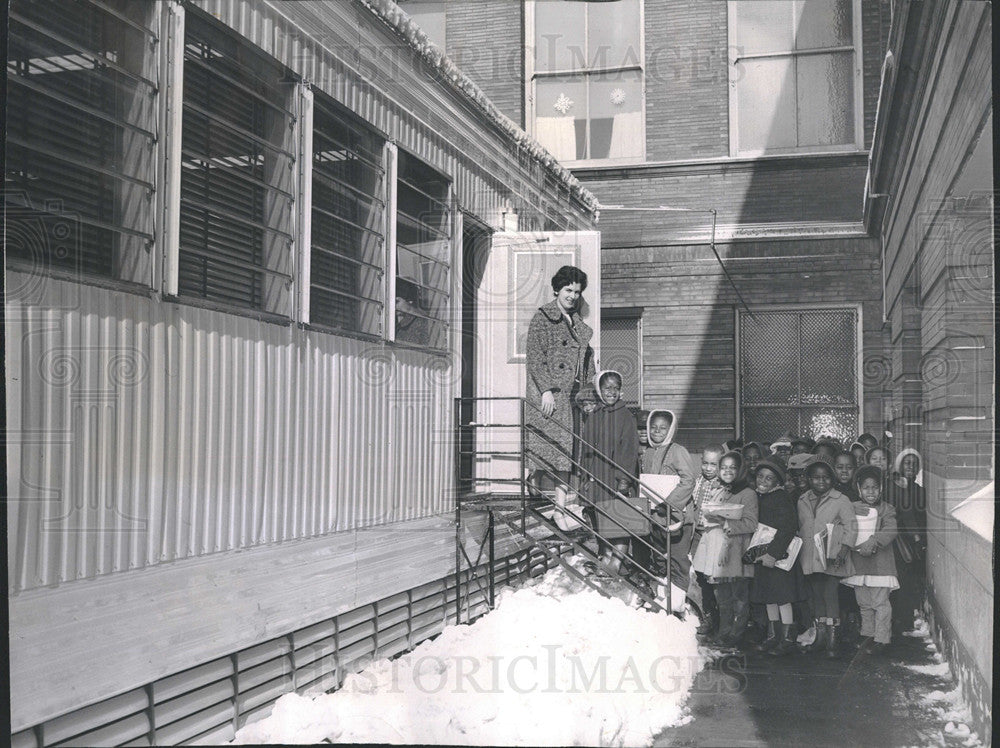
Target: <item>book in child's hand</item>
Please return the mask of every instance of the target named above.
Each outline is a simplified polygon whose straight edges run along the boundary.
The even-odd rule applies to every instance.
[[[864,508],[859,508],[856,508],[858,527],[858,533],[855,547],[859,547],[863,543],[873,536],[877,527],[878,513],[874,507]]]
[[[749,543],[747,554],[751,554],[755,547],[765,547],[772,542],[777,533],[777,529],[763,523],[759,523]],[[776,559],[775,567],[789,572],[797,557],[802,545],[801,538],[794,536],[789,544],[783,559]]]
[[[743,508],[743,504],[721,503],[713,503],[707,502],[702,505],[702,513],[706,515],[713,515],[722,517],[726,519],[738,520],[742,518]]]
[[[817,552],[816,555],[819,560],[819,565],[825,570],[827,567],[827,558],[826,549],[829,532],[829,524],[827,527],[814,535],[814,544]]]
[[[646,473],[641,473],[639,477],[639,495],[649,500],[655,506],[664,502],[680,481],[680,475],[670,475]]]

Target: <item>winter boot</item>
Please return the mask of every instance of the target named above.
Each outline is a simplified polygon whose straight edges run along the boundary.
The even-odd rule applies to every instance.
[[[825,653],[827,658],[835,659],[840,656],[839,648],[840,640],[839,632],[840,626],[840,621],[832,618],[832,622],[828,626],[828,634]]]
[[[782,633],[782,637],[779,643],[767,653],[772,656],[783,656],[797,650],[796,639],[796,627],[793,622],[792,624],[780,624]]]
[[[706,610],[702,618],[702,620],[696,632],[697,635],[710,638],[715,634],[718,629],[720,621],[719,618],[719,612],[717,607],[713,607]]]
[[[816,637],[812,644],[807,645],[803,649],[804,652],[811,653],[822,651],[826,649],[828,636],[828,626],[825,619],[816,619],[814,623],[816,631]]]
[[[725,645],[731,637],[734,629],[734,617],[733,602],[731,598],[719,600],[718,607],[718,617],[719,621],[716,633],[711,640],[715,643]]]
[[[720,643],[726,646],[735,646],[741,643],[746,632],[747,622],[749,611],[749,604],[744,600],[738,598],[733,600],[732,628],[728,635],[724,638],[720,637]]]
[[[778,621],[768,621],[768,635],[766,639],[755,647],[756,651],[765,652],[772,650],[781,642],[784,631]]]

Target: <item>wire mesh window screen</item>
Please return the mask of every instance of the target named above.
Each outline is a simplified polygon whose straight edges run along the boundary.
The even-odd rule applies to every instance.
[[[857,435],[859,404],[857,398],[857,310],[842,310],[757,312],[754,319],[740,315],[740,409],[742,432],[745,439],[768,442],[785,433],[816,437],[829,435],[848,443]]]
[[[399,150],[397,181],[396,241],[396,340],[435,349],[444,349],[447,345],[449,294],[451,273],[452,219],[449,197],[450,185],[447,178],[409,154]]]
[[[641,407],[642,393],[642,372],[640,352],[640,318],[636,316],[616,316],[612,313],[602,311],[601,324],[601,365],[603,369],[612,369],[621,373],[623,380],[623,399],[628,406]]]
[[[381,140],[359,121],[317,91],[315,98],[313,133],[311,282],[310,295],[310,321],[314,324],[375,336],[379,334],[384,300],[383,284],[384,256],[384,169]]]
[[[150,283],[149,247],[153,237],[153,191],[158,128],[156,114],[157,76],[155,4],[136,0],[15,0],[9,9],[8,84],[6,119],[5,203],[7,212],[6,248],[10,256],[30,261],[39,272],[54,268],[145,283]]]
[[[185,23],[179,282],[179,294],[287,315],[292,275],[291,228],[293,165],[293,114],[288,108],[295,79],[280,64],[193,12],[188,12]]]

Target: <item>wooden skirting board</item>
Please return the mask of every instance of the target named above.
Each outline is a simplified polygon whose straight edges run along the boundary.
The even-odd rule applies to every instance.
[[[450,514],[242,551],[225,553],[25,593],[10,599],[10,669],[12,733],[183,670],[453,573],[455,561],[454,514]],[[496,545],[497,555],[513,553],[523,544],[498,527]],[[485,520],[485,514],[467,518],[466,530]]]

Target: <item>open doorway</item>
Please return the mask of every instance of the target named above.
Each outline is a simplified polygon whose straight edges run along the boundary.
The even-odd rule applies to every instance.
[[[465,213],[462,224],[462,279],[461,324],[461,380],[460,393],[462,400],[459,416],[463,424],[474,420],[474,403],[471,399],[477,395],[476,381],[479,362],[478,306],[491,245],[491,233],[488,227]],[[474,435],[470,430],[462,431],[462,439],[459,472],[460,479],[457,487],[460,493],[472,492],[472,480],[474,476]]]

